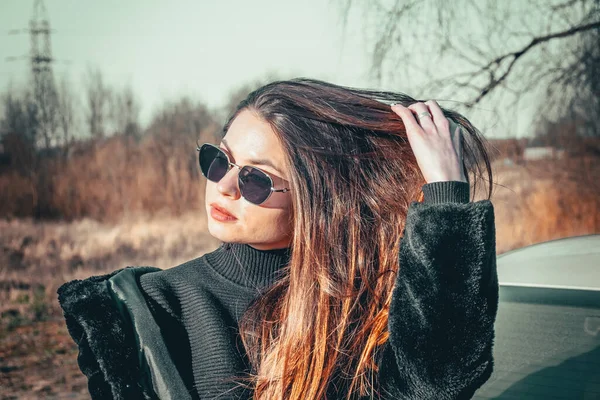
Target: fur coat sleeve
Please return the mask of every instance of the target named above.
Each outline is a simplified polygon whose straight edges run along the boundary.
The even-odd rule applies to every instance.
[[[77,361],[79,368],[88,379],[88,390],[92,399],[153,399],[158,398],[149,385],[140,357],[139,345],[132,320],[118,304],[114,292],[110,287],[111,279],[121,276],[133,276],[158,270],[152,267],[126,267],[104,275],[92,276],[83,280],[75,280],[64,283],[57,291],[59,303],[63,311],[68,332],[77,345],[79,350]],[[124,274],[131,271],[135,274]]]
[[[399,270],[391,301],[388,325],[390,336],[383,353],[380,374],[383,389],[389,399],[470,399],[478,388],[489,379],[493,369],[493,356],[494,326],[498,305],[498,284],[496,268],[494,210],[490,200],[468,202],[468,197],[434,196],[431,191],[443,183],[437,183],[423,189],[431,190],[423,203],[412,203],[409,209],[399,252]]]

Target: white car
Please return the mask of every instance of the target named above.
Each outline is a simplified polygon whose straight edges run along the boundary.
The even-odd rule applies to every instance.
[[[491,377],[474,395],[475,399],[600,399],[600,234],[554,240],[529,246],[502,254],[497,257],[497,266],[500,289],[499,309],[495,326],[496,335],[494,347],[494,371]]]

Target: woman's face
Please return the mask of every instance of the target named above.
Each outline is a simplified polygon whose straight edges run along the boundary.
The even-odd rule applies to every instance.
[[[212,236],[223,242],[246,243],[259,250],[279,249],[290,246],[293,226],[291,192],[273,192],[265,202],[259,205],[252,204],[241,196],[238,184],[238,167],[232,166],[228,173],[217,183],[207,180],[205,200],[205,205],[208,218],[208,230]],[[219,147],[229,155],[230,161],[242,167],[248,165],[260,168],[271,176],[275,189],[290,188],[288,168],[285,162],[284,151],[271,126],[247,109],[240,112],[231,124]],[[220,221],[211,214],[212,203],[216,203],[219,207],[224,208],[236,218],[231,221]],[[273,165],[269,165],[255,160],[266,160]]]

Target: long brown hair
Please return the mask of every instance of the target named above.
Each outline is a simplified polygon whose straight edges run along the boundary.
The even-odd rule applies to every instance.
[[[290,80],[272,82],[252,92],[238,106],[224,126],[224,134],[240,111],[249,110],[269,123],[282,143],[289,164],[294,226],[290,260],[282,278],[260,295],[249,307],[240,322],[240,334],[252,367],[252,373],[246,377],[246,385],[254,390],[254,399],[294,399],[355,398],[366,395],[378,395],[377,369],[378,351],[388,339],[388,314],[392,291],[399,268],[399,243],[410,203],[422,197],[421,187],[425,182],[408,141],[402,120],[390,109],[388,103],[395,102],[406,106],[418,101],[404,94],[346,87],[312,79],[298,78]],[[483,137],[467,119],[455,112],[444,110],[444,114],[464,128],[463,142],[465,175],[473,174],[473,193],[478,180],[492,182],[492,172]],[[488,193],[491,198],[491,184]]]

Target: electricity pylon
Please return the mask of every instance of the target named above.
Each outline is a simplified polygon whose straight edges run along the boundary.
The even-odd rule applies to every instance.
[[[52,146],[52,139],[56,140],[58,99],[52,68],[52,62],[54,61],[52,57],[50,37],[50,25],[43,0],[36,0],[34,6],[34,12],[33,17],[30,21],[31,61],[31,69],[34,87],[34,92],[38,115],[39,126],[39,131],[42,135],[45,147],[48,148]]]
[[[29,28],[9,31],[10,34],[25,32],[30,34],[30,56],[16,57],[7,57],[7,61],[23,58],[28,58],[30,62],[35,111],[33,115],[36,120],[31,122],[35,129],[33,139],[39,147],[41,139],[44,147],[48,148],[55,144],[58,125],[58,96],[51,64],[56,61],[52,56],[50,36],[52,32],[43,0],[35,0],[32,18],[29,22]]]

